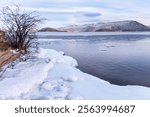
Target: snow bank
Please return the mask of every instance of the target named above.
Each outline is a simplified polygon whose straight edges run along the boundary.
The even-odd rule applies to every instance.
[[[84,73],[75,67],[77,64],[76,60],[71,57],[67,56],[64,56],[62,52],[58,52],[54,50],[46,49],[40,49],[38,54],[35,55],[31,58],[26,61],[19,62],[12,68],[8,68],[3,75],[2,79],[0,82],[0,99],[36,99],[40,100],[40,99],[44,100],[51,99],[103,99],[150,99],[150,88],[143,87],[139,86],[118,86],[110,84],[107,82],[88,74]]]
[[[32,90],[41,83],[43,82],[43,81],[47,76],[48,71],[53,67],[53,64],[51,63],[47,64],[44,59],[40,59],[36,58],[38,59],[30,60],[25,62],[21,62],[16,65],[14,69],[8,68],[3,76],[2,81],[0,81],[0,98],[3,99],[10,99],[19,98],[26,93],[27,93]]]

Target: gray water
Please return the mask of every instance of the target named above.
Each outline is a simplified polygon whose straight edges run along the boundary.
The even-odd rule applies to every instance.
[[[101,33],[103,34],[98,33],[94,34],[94,33],[72,34],[68,35],[62,34],[48,33],[46,34],[40,34],[39,36],[40,46],[46,48],[55,49],[59,51],[64,51],[66,55],[67,55],[71,56],[77,60],[79,65],[78,68],[83,71],[85,72],[93,75],[110,82],[110,83],[118,85],[138,85],[150,87],[150,34],[148,33],[124,33],[126,34],[118,33]]]

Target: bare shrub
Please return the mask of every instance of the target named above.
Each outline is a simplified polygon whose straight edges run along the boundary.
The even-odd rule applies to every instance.
[[[41,19],[40,19],[36,12],[26,12],[25,10],[21,9],[21,7],[17,5],[16,5],[11,8],[9,7],[8,6],[3,8],[2,13],[2,18],[3,20],[6,33],[5,34],[5,38],[6,40],[11,46],[12,47],[16,49],[19,49],[19,51],[26,53],[31,49],[28,48],[33,47],[31,48],[36,48],[38,43],[37,42],[36,36],[35,32],[37,31],[37,25],[43,20]]]

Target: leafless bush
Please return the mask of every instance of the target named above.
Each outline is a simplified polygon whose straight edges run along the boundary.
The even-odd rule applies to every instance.
[[[28,52],[30,47],[35,48],[36,48],[38,43],[37,44],[36,36],[35,32],[37,31],[37,25],[43,20],[41,19],[40,19],[36,12],[26,12],[25,10],[21,9],[21,7],[17,5],[16,5],[11,8],[9,7],[8,6],[3,8],[2,13],[2,18],[4,23],[5,31],[6,29],[5,37],[6,41],[14,48],[18,49],[22,52],[23,50],[25,54],[26,53]]]

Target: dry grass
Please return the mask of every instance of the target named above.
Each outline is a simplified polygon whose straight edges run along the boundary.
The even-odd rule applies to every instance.
[[[2,41],[0,41],[0,51],[5,51],[9,48],[10,48],[8,44]]]
[[[14,52],[13,54],[10,50],[12,49],[4,40],[2,35],[0,33],[0,68],[6,64],[7,64],[17,59],[20,55],[20,53],[19,52],[14,54]]]
[[[10,50],[9,48],[8,50],[4,51],[0,51],[0,68],[6,64],[7,64],[17,59],[20,55],[20,53],[13,54]]]

